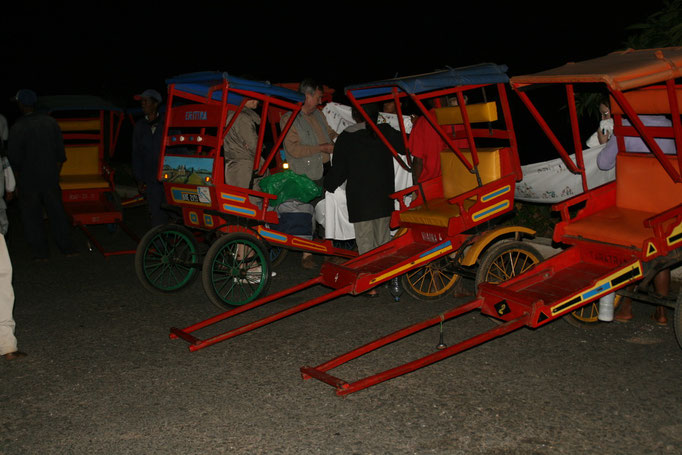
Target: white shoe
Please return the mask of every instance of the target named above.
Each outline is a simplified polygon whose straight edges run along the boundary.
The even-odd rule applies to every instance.
[[[251,284],[259,284],[261,281],[261,277],[260,270],[256,270],[255,267],[252,271],[248,272],[247,271],[247,275],[251,272],[255,275],[251,277],[248,276],[245,278],[241,279],[242,282],[247,282]],[[271,271],[271,277],[275,277],[277,275],[275,271]]]

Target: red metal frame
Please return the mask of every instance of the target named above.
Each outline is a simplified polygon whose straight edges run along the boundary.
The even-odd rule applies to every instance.
[[[283,140],[303,104],[257,92],[232,87],[226,78],[221,85],[213,86],[206,97],[177,89],[175,84],[169,84],[166,118],[162,147],[163,153],[159,165],[159,177],[164,183],[167,202],[182,209],[183,223],[190,228],[230,232],[233,224],[245,224],[251,226],[248,232],[267,243],[290,249],[350,258],[357,256],[357,252],[335,247],[331,240],[306,240],[268,228],[264,224],[277,224],[279,220],[276,212],[269,210],[270,203],[276,196],[262,192],[235,186],[224,183],[224,161],[222,151],[223,139],[244,107],[247,98],[256,99],[262,102],[257,152],[253,167],[254,175],[263,176],[282,146]],[[177,156],[172,151],[172,143],[198,147],[198,152],[192,156],[213,159],[211,181],[204,185],[210,193],[211,203],[183,200],[176,197],[176,193],[196,194],[198,185],[168,182],[164,174],[164,156]],[[272,128],[274,145],[263,159],[260,152],[268,123]],[[275,113],[291,112],[291,116],[280,133],[277,128]],[[169,134],[170,129],[201,128],[196,134]],[[239,106],[229,105],[227,100],[230,92],[243,97]],[[207,117],[186,119],[186,113],[201,108]],[[177,97],[197,104],[173,105]],[[226,124],[229,109],[235,111],[231,121]],[[217,91],[222,92],[219,100],[212,99],[212,94]],[[251,202],[250,198],[258,198],[263,202],[260,206]],[[227,222],[224,217],[235,217]],[[208,132],[207,128],[213,129],[216,133]]]

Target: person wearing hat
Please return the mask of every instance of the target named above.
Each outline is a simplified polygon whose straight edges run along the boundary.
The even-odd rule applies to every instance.
[[[62,134],[57,121],[48,114],[36,112],[37,95],[31,90],[21,89],[14,98],[22,115],[10,129],[8,144],[8,157],[14,173],[17,187],[17,195],[25,237],[31,248],[35,260],[47,260],[49,253],[47,237],[44,227],[43,210],[47,213],[52,234],[57,245],[64,255],[72,255],[76,253],[71,237],[71,226],[63,205],[59,179],[60,170],[66,158]]]
[[[157,178],[163,133],[163,119],[159,114],[159,107],[162,101],[162,97],[158,91],[151,89],[147,89],[139,95],[135,95],[135,99],[140,101],[144,116],[135,125],[133,133],[132,150],[132,161],[133,175],[136,180],[139,192],[146,197],[150,213],[152,226],[165,224],[168,220],[168,214],[161,208],[165,201],[165,195],[163,185]]]

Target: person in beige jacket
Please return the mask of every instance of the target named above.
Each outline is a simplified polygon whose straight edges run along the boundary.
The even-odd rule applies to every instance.
[[[333,141],[338,135],[329,125],[318,107],[322,104],[323,86],[312,79],[305,79],[300,83],[299,92],[305,95],[305,101],[293,124],[284,140],[284,147],[287,161],[291,170],[299,175],[305,175],[319,186],[323,186],[324,167],[329,161],[334,148]],[[308,252],[303,252],[301,264],[305,269],[312,269],[316,267],[312,254]],[[284,128],[290,117],[291,113],[287,113],[280,119],[280,127]],[[315,200],[310,203],[315,205]]]
[[[226,135],[223,142],[223,148],[225,160],[225,183],[244,188],[249,188],[253,174],[253,166],[258,144],[258,127],[261,121],[260,115],[255,110],[258,106],[259,101],[255,99],[249,99]],[[227,125],[232,119],[236,111],[230,111],[227,118]],[[252,189],[260,190],[255,180]]]

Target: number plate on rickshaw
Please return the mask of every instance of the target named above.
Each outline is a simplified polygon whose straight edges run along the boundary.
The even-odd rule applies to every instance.
[[[196,193],[194,192],[185,191],[181,192],[181,198],[183,201],[196,203],[209,204],[211,203],[211,198],[209,188],[205,187],[196,187]]]

